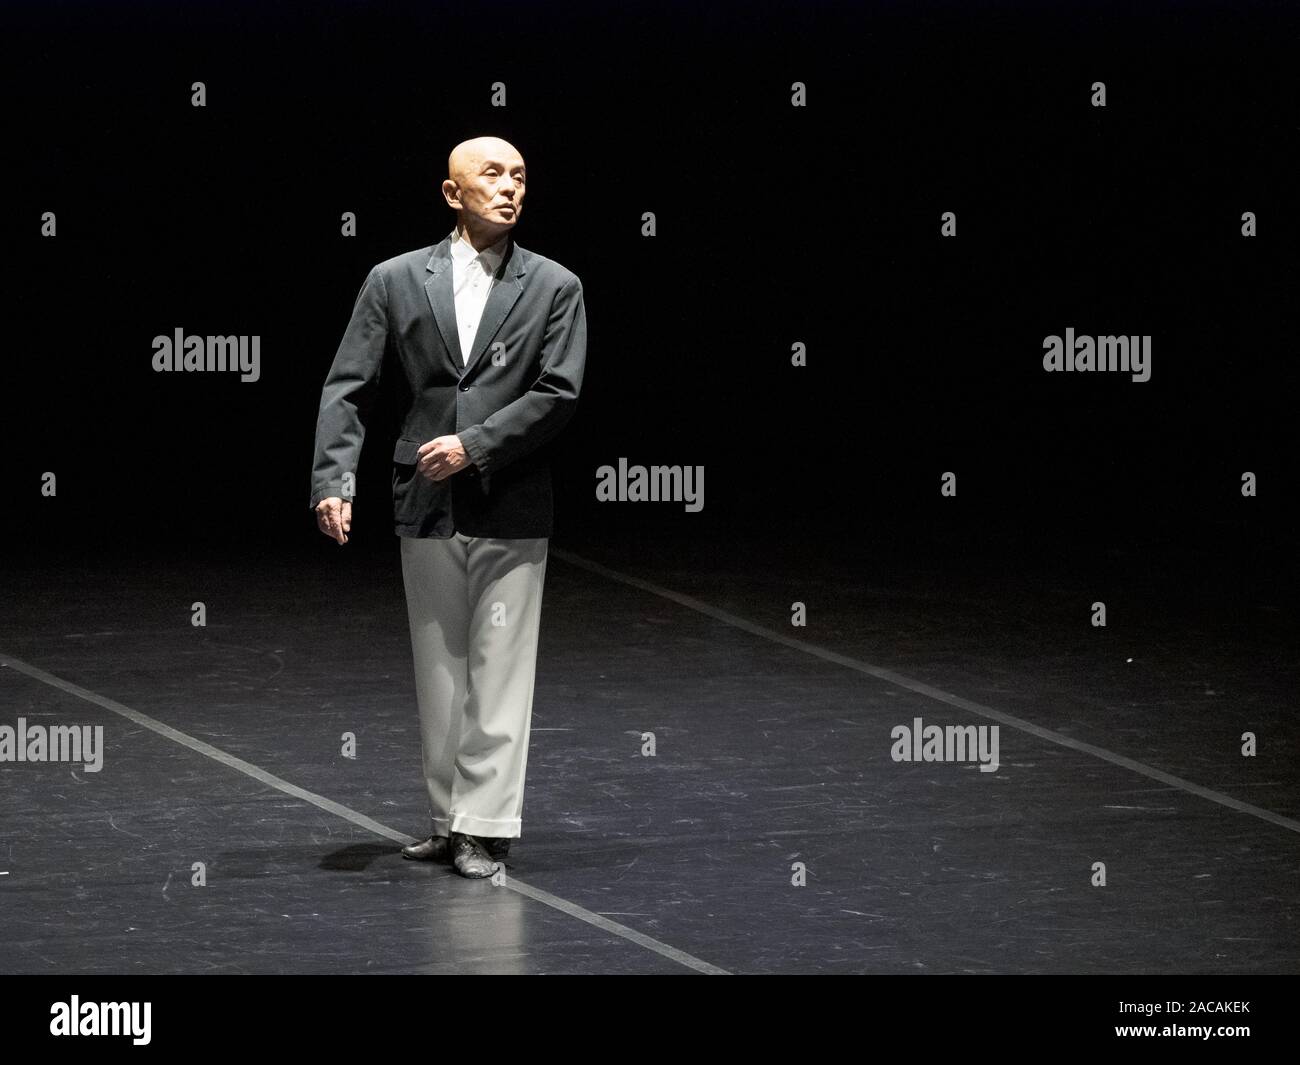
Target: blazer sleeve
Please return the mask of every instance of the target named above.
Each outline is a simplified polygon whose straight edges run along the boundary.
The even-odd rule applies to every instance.
[[[351,500],[354,493],[343,491],[343,475],[356,472],[367,424],[377,393],[388,337],[388,294],[382,274],[377,267],[370,272],[355,302],[351,317],[323,386],[316,429],[310,506],[314,508],[322,499],[333,496]]]
[[[458,434],[468,458],[487,476],[531,452],[557,434],[571,418],[576,409],[585,366],[586,348],[586,320],[582,284],[576,276],[558,291],[550,309],[541,358],[542,372],[528,391],[478,424],[461,429]]]

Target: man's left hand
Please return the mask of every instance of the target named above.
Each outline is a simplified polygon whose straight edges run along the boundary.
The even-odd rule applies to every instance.
[[[418,451],[417,472],[432,481],[442,481],[466,466],[471,464],[458,435],[444,435],[422,444]]]

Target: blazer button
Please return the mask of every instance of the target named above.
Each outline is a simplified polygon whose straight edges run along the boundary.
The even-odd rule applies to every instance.
[[[471,386],[467,384],[462,384],[458,387],[460,391],[467,391]]]

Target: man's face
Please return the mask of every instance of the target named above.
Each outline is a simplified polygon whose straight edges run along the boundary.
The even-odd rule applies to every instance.
[[[452,175],[459,189],[448,189],[448,202],[452,207],[466,211],[485,227],[504,232],[517,224],[521,213],[525,191],[525,168],[522,156],[505,142],[499,142],[484,149],[468,152],[460,167],[460,173]]]

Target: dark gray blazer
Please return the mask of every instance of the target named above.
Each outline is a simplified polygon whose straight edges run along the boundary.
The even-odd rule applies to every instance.
[[[453,297],[450,232],[439,244],[391,258],[373,267],[363,285],[323,388],[317,423],[310,506],[329,496],[353,497],[342,489],[345,472],[355,474],[368,421],[381,380],[400,388],[401,427],[393,457],[392,490],[395,530],[399,536],[447,538],[458,532],[474,537],[529,538],[552,535],[553,497],[547,444],[573,416],[585,366],[586,324],[582,285],[576,275],[554,261],[520,247],[511,238],[485,306],[468,363],[462,361]],[[438,483],[416,475],[418,446],[438,436],[458,433],[471,464]]]

